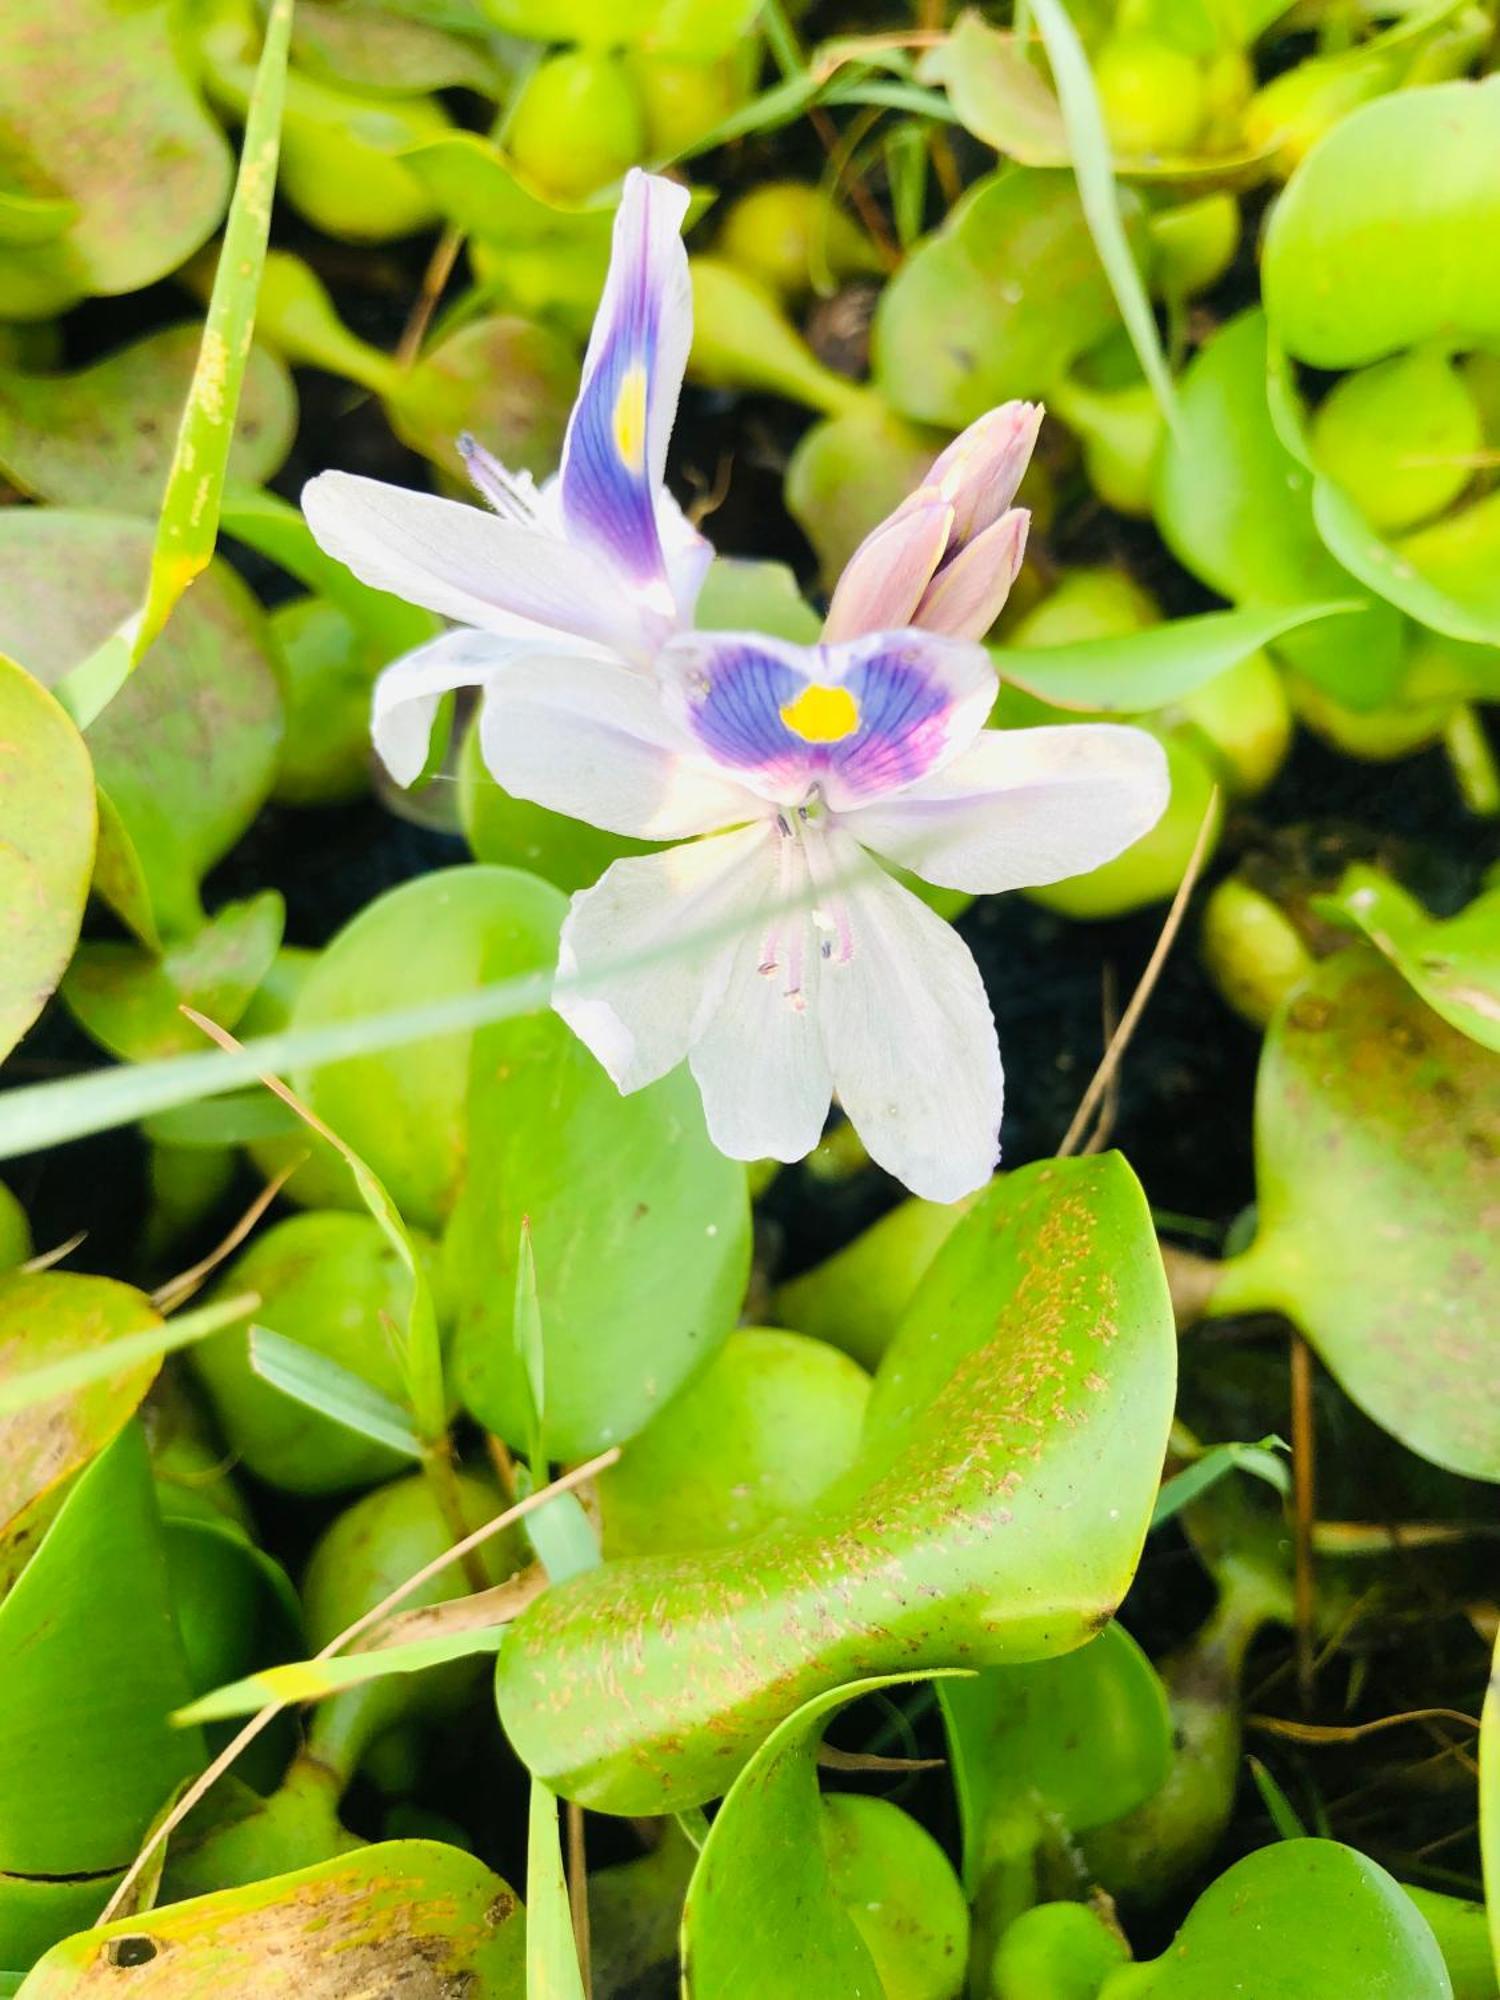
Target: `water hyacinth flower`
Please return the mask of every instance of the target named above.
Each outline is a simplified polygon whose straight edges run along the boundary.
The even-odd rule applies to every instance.
[[[398,783],[411,783],[423,768],[437,706],[445,692],[464,685],[488,688],[511,661],[559,650],[644,674],[665,637],[689,624],[712,550],[687,522],[663,483],[664,462],[691,338],[691,285],[680,233],[689,194],[672,181],[631,171],[614,224],[611,262],[564,442],[560,472],[538,487],[528,474],[510,474],[472,439],[461,442],[472,481],[492,511],[341,472],[322,473],[303,490],[303,511],[319,544],[366,582],[454,620],[458,627],[387,667],[376,686],[373,711],[374,745]]]
[[[823,633],[825,640],[842,640],[864,633],[911,625],[963,638],[982,638],[1003,607],[1024,555],[1030,513],[1011,504],[1031,456],[1043,416],[1039,405],[1017,401],[995,407],[971,425],[940,453],[919,487],[866,536],[847,564],[833,592]]]
[[[1169,797],[1165,757],[1154,737],[1132,727],[1081,724],[1003,732],[985,729],[998,681],[986,651],[971,641],[909,629],[805,648],[750,633],[680,633],[661,648],[655,684],[584,657],[516,661],[492,688],[491,769],[511,794],[625,835],[682,842],[658,854],[621,860],[573,901],[563,929],[559,972],[589,979],[553,1003],[626,1093],[689,1061],[715,1143],[731,1157],[800,1159],[818,1143],[834,1092],[874,1159],[920,1196],[951,1202],[985,1182],[997,1161],[1003,1080],[994,1022],[977,966],[957,933],[872,858],[878,855],[948,889],[985,892],[1053,882],[1109,861],[1154,824]],[[660,948],[663,958],[634,972],[619,965]]]

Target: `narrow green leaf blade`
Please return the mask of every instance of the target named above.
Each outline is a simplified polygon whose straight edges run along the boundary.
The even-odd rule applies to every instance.
[[[1108,137],[1085,51],[1062,0],[1035,0],[1033,10],[1051,65],[1084,214],[1140,364],[1168,424],[1177,424],[1175,387],[1161,346],[1151,305],[1128,242],[1121,213]]]
[[[157,530],[144,602],[138,615],[70,673],[56,692],[82,728],[105,708],[161,632],[182,594],[210,562],[217,536],[221,498],[242,383],[249,356],[276,179],[294,0],[273,0],[248,109],[239,168],[193,378],[180,426]]]
[[[12,1373],[0,1382],[0,1415],[6,1415],[78,1389],[194,1343],[243,1317],[256,1302],[252,1296],[241,1295],[201,1307],[194,1311],[62,1359]]]
[[[286,1395],[364,1437],[420,1461],[425,1449],[404,1411],[372,1385],[324,1355],[256,1323],[248,1332],[250,1363],[255,1373]]]
[[[580,1973],[560,1848],[555,1795],[534,1778],[530,1790],[526,1900],[526,2000],[584,2000],[584,1989]]]
[[[392,1675],[414,1673],[459,1659],[497,1652],[508,1627],[500,1625],[441,1634],[365,1651],[275,1665],[216,1689],[175,1712],[172,1720],[180,1726],[225,1720],[253,1714],[269,1704],[290,1704],[314,1701]]]

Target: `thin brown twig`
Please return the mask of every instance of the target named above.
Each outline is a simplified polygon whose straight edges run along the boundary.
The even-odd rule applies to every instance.
[[[85,1228],[49,1250],[35,1255],[20,1265],[21,1273],[29,1275],[43,1273],[55,1267],[86,1241],[89,1232]]]
[[[328,1659],[384,1618],[422,1585],[489,1539],[561,1493],[573,1489],[618,1460],[621,1451],[616,1445],[519,1501],[422,1567],[326,1644],[313,1658]],[[119,1910],[157,1848],[164,1843],[238,1757],[289,1703],[278,1699],[258,1711],[189,1786],[175,1806],[152,1831],[106,1905],[97,1922],[106,1924]]]
[[[1117,1065],[1102,1096],[1099,1115],[1093,1131],[1080,1150],[1082,1156],[1091,1156],[1103,1150],[1112,1136],[1120,1101],[1120,1072]],[[1106,1049],[1118,1026],[1117,976],[1113,962],[1109,960],[1103,968],[1101,987],[1101,1014],[1102,1038]]]
[[[587,1864],[584,1808],[575,1800],[566,1800],[565,1819],[567,1832],[568,1888],[576,1957],[586,2000],[592,1995],[590,1922],[587,1887]]]
[[[200,1261],[158,1287],[151,1295],[151,1304],[164,1315],[180,1307],[250,1234],[292,1175],[307,1157],[304,1153],[287,1163],[257,1195],[222,1240]]]
[[[1073,1154],[1130,1042],[1180,930],[1190,896],[1206,857],[1210,834],[1217,815],[1219,793],[1217,786],[1212,791],[1185,870],[1152,954],[1056,1154],[1061,1159]]]
[[[1313,1542],[1316,1511],[1316,1438],[1311,1351],[1303,1337],[1293,1330],[1290,1349],[1291,1451],[1294,1497],[1294,1637],[1298,1699],[1305,1714],[1313,1705],[1316,1675],[1316,1585]]]
[[[1399,1726],[1443,1720],[1458,1723],[1477,1732],[1480,1727],[1479,1718],[1459,1710],[1439,1706],[1419,1708],[1358,1723],[1342,1725],[1323,1725],[1257,1713],[1247,1715],[1245,1725],[1301,1744],[1316,1745],[1347,1744]],[[1441,1755],[1451,1754],[1451,1746],[1444,1740]]]
[[[463,246],[464,233],[450,224],[442,232],[426,267],[417,296],[394,352],[394,359],[400,368],[409,369],[419,356],[439,301]]]

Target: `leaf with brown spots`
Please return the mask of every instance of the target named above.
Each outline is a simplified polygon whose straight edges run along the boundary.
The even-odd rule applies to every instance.
[[[23,1532],[27,1512],[105,1447],[130,1417],[158,1371],[158,1356],[77,1389],[0,1417],[0,1545],[6,1548]],[[160,1324],[144,1295],[111,1280],[62,1272],[26,1273],[17,1271],[0,1278],[0,1380],[18,1370],[92,1351],[124,1336]],[[11,1565],[0,1557],[0,1572]]]
[[[1255,1114],[1260,1229],[1249,1250],[1226,1266],[1208,1309],[1216,1315],[1277,1308],[1294,1320],[1355,1402],[1408,1447],[1437,1464],[1472,1477],[1500,1480],[1500,1345],[1493,1336],[1500,1267],[1500,1058],[1434,1014],[1375,950],[1359,946],[1321,963],[1272,1023],[1261,1062]]]
[[[1033,1660],[1080,1646],[1110,1614],[1132,1577],[1156,1495],[1175,1389],[1175,1341],[1166,1285],[1143,1193],[1123,1158],[1112,1155],[1029,1167],[993,1185],[940,1250],[875,1379],[860,1455],[851,1471],[808,1511],[749,1540],[696,1554],[614,1561],[549,1591],[517,1621],[497,1664],[501,1719],[523,1760],[554,1789],[603,1811],[647,1814],[683,1808],[723,1793],[767,1733],[803,1701],[859,1676]]]
[[[96,821],[94,781],[88,752],[72,721],[45,688],[12,661],[0,656],[0,1061],[35,1020],[65,971],[79,934],[94,860]]]
[[[408,1840],[375,1844],[300,1871],[168,1906],[78,1934],[56,1946],[36,1965],[22,1987],[25,2000],[94,2000],[127,1992],[133,2000],[201,2000],[205,1994],[253,1995],[255,2000],[388,2000],[522,2000],[525,1991],[524,1922],[520,1904],[503,1880],[470,1855],[434,1841]]]

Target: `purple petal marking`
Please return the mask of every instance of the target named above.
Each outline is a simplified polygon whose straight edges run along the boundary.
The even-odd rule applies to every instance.
[[[687,634],[665,649],[659,664],[669,703],[712,760],[737,772],[777,803],[798,804],[816,787],[836,812],[909,785],[934,769],[981,726],[993,697],[996,676],[980,648],[910,631],[880,634],[837,646],[800,647],[750,634]]]
[[[681,320],[688,279],[679,231],[687,197],[674,183],[632,171],[615,222],[609,273],[585,360],[582,383],[565,440],[561,471],[561,508],[570,533],[597,546],[636,590],[671,602],[654,501],[662,454],[680,377]]]

